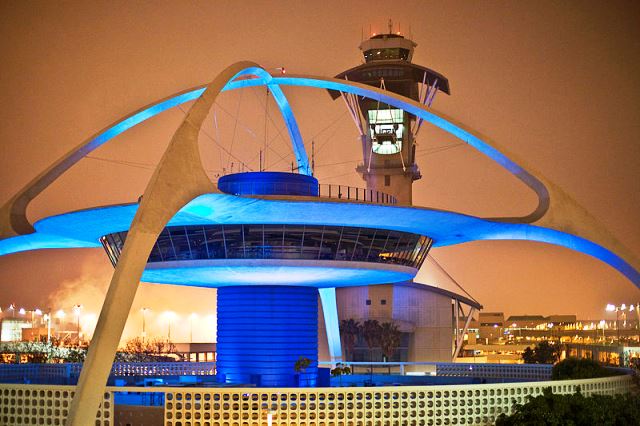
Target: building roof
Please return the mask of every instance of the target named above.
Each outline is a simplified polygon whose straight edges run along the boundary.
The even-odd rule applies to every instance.
[[[514,315],[516,316],[512,316],[508,317],[507,321],[511,322],[520,321],[545,321],[547,318],[541,315]]]
[[[380,78],[370,78],[366,77],[368,71],[375,69],[386,68],[397,68],[403,70],[406,74],[404,78],[418,82],[422,82],[424,77],[426,83],[432,85],[437,82],[437,89],[449,95],[450,95],[450,88],[448,80],[445,76],[428,68],[405,61],[393,60],[375,61],[359,65],[342,72],[334,77],[340,79],[347,79],[358,82],[368,84],[372,84],[377,87],[380,83]],[[329,93],[333,99],[339,98],[340,92],[333,90],[329,90]]]

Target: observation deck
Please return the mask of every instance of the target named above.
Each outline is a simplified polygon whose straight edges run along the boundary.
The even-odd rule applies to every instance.
[[[327,224],[310,224],[303,213],[285,223],[274,223],[273,214],[258,214],[248,221],[236,213],[236,223],[220,224],[203,223],[165,227],[152,249],[143,277],[143,281],[213,287],[247,284],[299,285],[320,287],[399,282],[414,278],[434,241],[427,236],[416,233],[374,227]],[[395,203],[395,199],[383,193],[342,186],[321,186],[313,176],[276,172],[252,172],[227,175],[218,180],[218,188],[225,193],[241,197],[260,197],[308,200],[326,195],[343,201],[382,204]],[[119,260],[128,232],[120,231],[103,235],[100,240],[114,266]]]

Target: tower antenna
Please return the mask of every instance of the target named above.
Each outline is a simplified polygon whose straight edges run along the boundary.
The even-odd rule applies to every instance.
[[[388,22],[389,34],[392,34],[393,30],[393,23],[391,17]]]

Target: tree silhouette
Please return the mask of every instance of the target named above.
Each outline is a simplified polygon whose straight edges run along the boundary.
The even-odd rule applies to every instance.
[[[386,358],[386,362],[390,361],[398,348],[400,344],[401,337],[401,333],[398,328],[394,323],[390,322],[385,322],[380,325],[380,335],[379,340],[381,349]]]
[[[362,330],[362,335],[369,349],[370,355],[370,361],[372,361],[372,350],[380,345],[381,329],[380,323],[376,320],[367,320],[363,323]]]
[[[560,351],[559,346],[548,341],[540,341],[533,350],[528,347],[523,353],[522,358],[526,364],[553,364],[559,359]]]
[[[340,331],[345,347],[345,361],[353,360],[353,354],[355,346],[356,341],[358,337],[361,333],[361,326],[359,322],[352,319],[342,320],[340,324]]]
[[[370,362],[373,362],[373,349],[380,345],[381,327],[377,320],[367,320],[363,323],[362,330],[362,335],[365,340],[369,350],[369,354]],[[371,363],[370,368],[370,382],[373,382],[373,366]]]

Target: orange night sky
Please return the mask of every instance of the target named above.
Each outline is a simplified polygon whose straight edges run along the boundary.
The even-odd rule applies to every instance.
[[[167,95],[208,81],[226,66],[240,60],[252,60],[272,71],[284,65],[289,73],[332,76],[362,62],[357,48],[363,34],[384,31],[389,18],[418,44],[413,61],[448,76],[452,96],[438,95],[433,108],[459,120],[468,129],[504,146],[566,190],[611,230],[636,256],[640,255],[640,24],[640,10],[634,2],[371,1],[329,2],[200,1],[186,2],[0,2],[0,117],[0,202],[4,203],[26,182],[81,141],[126,114]],[[576,313],[580,318],[603,317],[605,303],[637,303],[640,291],[607,265],[569,250],[537,243],[495,241],[474,243],[433,250],[432,255],[487,309],[512,314]],[[90,154],[36,199],[28,210],[31,221],[53,214],[100,205],[136,201],[185,112],[177,108],[150,120]],[[414,183],[414,204],[488,216],[528,214],[536,197],[499,166],[440,131],[425,126],[418,137],[418,161],[424,178]],[[69,308],[77,302],[97,313],[113,269],[101,249],[44,251],[0,257],[0,306]],[[200,141],[204,161],[212,176],[238,168],[238,160],[257,169],[259,150],[268,139],[267,163],[275,170],[287,170],[292,157],[288,142],[278,134],[284,127],[271,100],[266,126],[264,88],[224,94]],[[357,133],[341,101],[333,102],[325,91],[286,87],[309,152],[312,140],[316,141],[316,175],[321,182],[365,186],[354,170],[359,156]],[[142,284],[129,321],[130,334],[139,327],[139,307],[148,306],[157,312],[171,308],[184,318],[192,311],[210,317],[215,313],[215,290]],[[445,278],[430,270],[428,261],[418,277],[424,282],[452,288]],[[214,326],[201,319],[200,339],[210,339]],[[213,143],[213,138],[234,154],[232,159]]]

